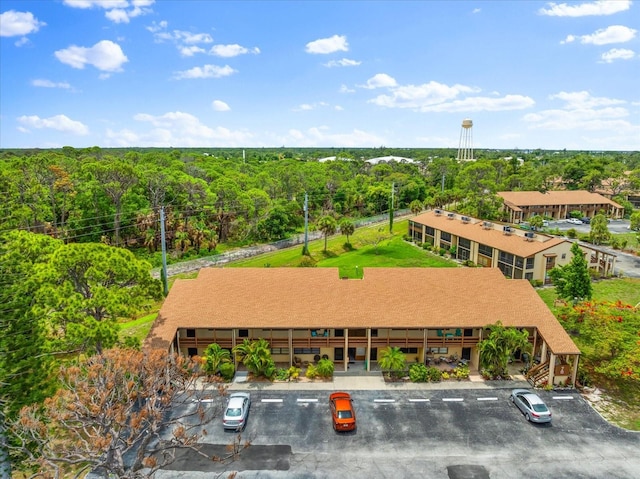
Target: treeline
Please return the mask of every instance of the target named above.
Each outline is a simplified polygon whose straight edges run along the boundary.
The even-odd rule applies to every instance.
[[[307,194],[310,223],[325,215],[355,218],[388,212],[392,195],[395,208],[449,205],[462,213],[489,219],[499,219],[500,199],[494,193],[503,190],[549,190],[558,188],[596,190],[606,186],[625,207],[624,192],[640,189],[640,152],[574,152],[477,150],[475,162],[460,163],[455,160],[456,151],[449,149],[333,149],[272,148],[268,149],[113,149],[64,147],[56,150],[4,150],[0,155],[0,187],[3,197],[0,207],[0,231],[22,230],[43,233],[66,242],[99,242],[154,252],[160,247],[159,210],[164,206],[168,247],[178,253],[212,251],[221,243],[243,244],[281,239],[301,229],[304,219],[304,199]],[[411,158],[414,162],[369,163],[368,159],[390,155]],[[336,160],[319,161],[328,157]]]

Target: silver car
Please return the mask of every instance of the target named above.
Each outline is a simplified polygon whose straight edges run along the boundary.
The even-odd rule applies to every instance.
[[[538,423],[546,423],[551,422],[552,416],[551,412],[539,396],[525,389],[515,389],[511,391],[510,399],[521,411],[528,421]]]
[[[231,429],[237,431],[241,431],[245,428],[247,420],[251,402],[249,393],[234,393],[230,395],[226,410],[225,410],[223,418],[223,429]]]

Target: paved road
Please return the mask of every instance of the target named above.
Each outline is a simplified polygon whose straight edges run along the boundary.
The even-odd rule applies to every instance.
[[[416,389],[397,391],[386,389],[352,391],[359,427],[354,433],[336,433],[332,430],[328,405],[328,391],[291,391],[267,389],[252,392],[252,407],[244,437],[251,439],[253,445],[243,453],[242,461],[225,464],[197,461],[194,456],[183,456],[174,471],[162,471],[157,477],[165,479],[212,477],[212,473],[239,471],[237,478],[405,478],[422,477],[435,479],[502,478],[637,478],[640,470],[640,434],[622,430],[607,423],[575,391],[539,392],[555,415],[552,425],[530,425],[508,399],[509,389]],[[236,433],[224,432],[218,419],[207,425],[207,449],[218,450],[235,439]]]

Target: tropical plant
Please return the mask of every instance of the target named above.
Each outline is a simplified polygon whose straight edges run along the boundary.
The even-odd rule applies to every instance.
[[[422,211],[424,207],[423,203],[419,200],[416,199],[411,202],[409,206],[410,209],[413,214],[416,215],[421,211]]]
[[[209,375],[213,375],[219,373],[221,364],[231,362],[231,354],[228,349],[223,349],[218,343],[211,343],[205,350],[203,358],[203,371]]]
[[[329,359],[324,358],[319,360],[316,366],[317,372],[319,376],[325,378],[329,378],[333,376],[334,372],[334,362]]]
[[[219,365],[219,372],[221,377],[226,381],[231,381],[233,378],[235,374],[235,367],[233,363],[231,362],[224,362]]]
[[[412,382],[427,382],[428,378],[428,373],[427,368],[424,364],[420,363],[415,363],[410,366],[409,371],[409,377]]]
[[[443,372],[438,368],[431,366],[427,368],[427,370],[426,374],[428,382],[438,382],[442,380],[442,374]]]
[[[608,229],[608,225],[606,216],[602,214],[596,214],[592,219],[590,223],[590,236],[593,243],[597,245],[607,242],[611,239],[611,234]]]
[[[305,373],[305,376],[309,379],[315,379],[318,375],[317,369],[315,365],[311,364],[309,364]]]
[[[340,232],[346,236],[347,238],[347,244],[351,244],[349,242],[349,237],[354,233],[355,229],[355,224],[350,220],[346,218],[343,218],[340,222],[339,224]]]
[[[233,349],[233,353],[239,356],[241,361],[247,368],[251,372],[257,376],[262,376],[268,378],[272,378],[276,372],[276,366],[271,356],[271,352],[269,343],[266,339],[262,338],[252,341],[246,337],[241,344],[237,345]]]
[[[528,340],[528,331],[504,327],[500,321],[494,324],[486,327],[489,331],[485,339],[478,343],[478,348],[480,355],[480,363],[481,367],[487,374],[490,378],[508,377],[508,373],[507,368],[509,361],[517,350],[529,353],[533,347]]]
[[[383,371],[386,371],[388,376],[393,372],[401,371],[405,369],[406,363],[405,355],[399,347],[391,347],[391,346],[381,350],[379,353],[378,364]]]
[[[321,231],[325,239],[324,244],[324,252],[328,251],[327,250],[327,244],[328,236],[332,235],[336,232],[337,224],[335,219],[331,216],[327,216],[319,218],[316,225],[319,231]]]

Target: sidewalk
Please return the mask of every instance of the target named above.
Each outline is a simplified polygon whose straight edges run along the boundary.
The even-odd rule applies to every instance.
[[[324,391],[347,390],[387,390],[392,391],[415,390],[426,390],[499,389],[531,388],[531,386],[522,375],[514,375],[512,380],[498,381],[487,381],[478,375],[471,375],[469,380],[463,381],[448,380],[434,383],[390,382],[385,382],[381,373],[369,373],[361,375],[343,375],[336,373],[331,381],[323,381],[317,380],[313,381],[303,380],[288,382],[246,381],[246,376],[242,374],[237,374],[234,382],[229,385],[229,391],[249,391],[253,390],[260,391]]]

